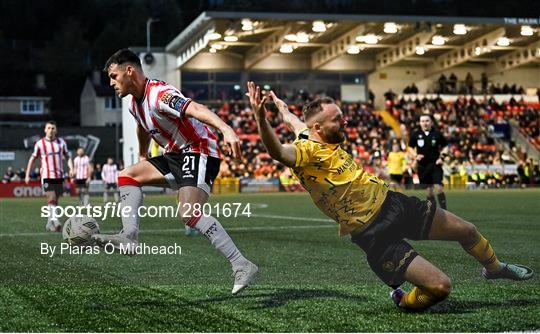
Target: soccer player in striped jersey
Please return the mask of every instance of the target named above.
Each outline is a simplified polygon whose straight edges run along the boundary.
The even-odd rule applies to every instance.
[[[104,203],[108,202],[109,193],[113,193],[115,202],[118,202],[117,181],[118,183],[118,171],[117,166],[114,162],[113,158],[107,158],[107,164],[103,165],[101,174],[102,178],[105,188],[103,194],[103,199]]]
[[[63,168],[63,159],[67,159],[70,172],[73,173],[73,162],[69,154],[66,143],[63,139],[57,137],[57,127],[55,121],[48,121],[45,126],[45,136],[35,143],[34,150],[28,162],[26,169],[25,181],[27,184],[30,180],[30,172],[36,159],[40,157],[40,172],[43,191],[47,199],[50,214],[47,220],[46,230],[60,232],[62,227],[55,214],[55,208],[58,204],[59,198],[63,192],[64,173]]]
[[[74,169],[70,176],[75,179],[75,184],[80,201],[82,205],[89,205],[89,184],[91,179],[92,171],[90,159],[85,153],[84,149],[80,146],[77,150],[77,156],[73,159]]]
[[[136,134],[139,142],[139,162],[121,171],[118,180],[122,207],[130,207],[135,214],[143,201],[142,185],[157,185],[178,189],[178,197],[182,222],[197,229],[230,263],[235,277],[232,293],[236,294],[249,285],[258,270],[257,266],[243,256],[219,221],[211,216],[206,216],[193,209],[195,204],[201,205],[206,203],[214,180],[217,176],[219,170],[221,154],[218,147],[218,139],[210,128],[218,129],[223,135],[223,140],[234,158],[240,158],[240,141],[234,130],[206,107],[183,96],[178,89],[161,81],[148,79],[143,72],[140,60],[136,54],[127,49],[122,49],[112,55],[106,63],[104,68],[110,79],[110,84],[121,98],[131,95],[130,112],[137,122]],[[139,216],[122,217],[123,229],[118,235],[94,235],[94,239],[100,246],[110,242],[116,247],[130,247],[138,243]],[[165,154],[156,157],[148,158],[150,138],[165,149]]]
[[[331,98],[318,99],[307,104],[304,108],[304,123],[288,110],[288,106],[271,91],[269,95],[282,115],[284,121],[298,137],[293,144],[281,144],[266,117],[265,101],[267,97],[261,98],[260,87],[248,81],[248,93],[258,126],[262,141],[272,157],[291,168],[320,210],[338,223],[340,235],[351,235],[351,240],[366,252],[369,265],[381,280],[394,289],[390,296],[398,307],[408,309],[425,309],[443,300],[449,295],[451,288],[450,280],[445,273],[421,256],[403,239],[422,240],[447,240],[459,242],[466,252],[482,264],[482,274],[486,279],[505,278],[515,280],[528,280],[534,275],[532,269],[521,265],[507,264],[499,261],[490,244],[478,231],[474,225],[441,208],[435,209],[431,202],[391,191],[383,181],[365,171],[340,145],[345,139],[345,127],[347,123],[338,105]],[[399,287],[406,281],[415,286],[408,294]]]

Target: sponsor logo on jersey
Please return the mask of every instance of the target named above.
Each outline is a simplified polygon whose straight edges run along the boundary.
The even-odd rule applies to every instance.
[[[170,93],[167,92],[163,94],[162,95],[160,99],[162,102],[168,105],[169,105],[169,102],[170,104],[172,97],[173,99],[173,95]]]

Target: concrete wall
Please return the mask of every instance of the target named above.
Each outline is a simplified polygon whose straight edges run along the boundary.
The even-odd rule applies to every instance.
[[[81,93],[80,102],[80,122],[81,126],[89,126],[93,125],[97,123],[97,116],[95,112],[95,104],[96,96],[95,91],[92,86],[90,79],[87,79]]]
[[[21,110],[22,100],[43,100],[43,113],[34,115],[50,115],[50,110],[48,107],[48,102],[49,98],[31,97],[0,97],[0,114],[7,115],[22,115]]]
[[[413,81],[418,88],[420,93],[424,93],[435,88],[435,83],[443,72],[447,78],[453,72],[458,78],[458,80],[464,80],[468,72],[471,73],[475,81],[479,81],[482,73],[486,71],[486,66],[481,64],[471,64],[469,65],[457,66],[431,76],[425,77],[426,73],[424,66],[390,66],[386,68],[372,72],[368,77],[368,86],[374,93],[376,97],[375,103],[378,108],[384,108],[384,99],[383,94],[391,88],[396,93],[400,94],[406,86],[412,85]],[[502,85],[507,82],[510,85],[514,83],[525,88],[540,88],[540,66],[536,65],[530,65],[516,68],[499,74],[488,77],[491,83],[498,83]],[[481,86],[477,83],[478,88]]]
[[[414,82],[421,93],[429,87],[430,83],[429,79],[425,79],[425,68],[422,66],[409,66],[405,67],[391,66],[374,72],[368,75],[368,86],[375,95],[375,104],[377,108],[384,108],[384,98],[383,94],[390,89],[396,93],[401,93],[404,88]]]
[[[516,68],[512,70],[491,76],[490,78],[493,82],[502,84],[506,82],[510,84],[515,83],[519,85],[522,85],[525,89],[530,88],[536,88],[540,89],[540,64],[536,66],[525,66]]]
[[[284,69],[291,70],[309,70],[311,65],[310,64],[311,61],[309,55],[280,54],[273,54],[268,57],[262,60],[253,66],[250,70],[275,71],[283,71]]]
[[[122,108],[110,109],[105,109],[105,97],[97,98],[96,104],[97,104],[96,108],[98,111],[98,115],[100,116],[99,120],[99,124],[95,124],[98,126],[104,126],[108,124],[114,124],[122,122]]]
[[[182,66],[182,70],[235,70],[242,71],[244,66],[243,58],[238,56],[225,53],[214,54],[207,52],[201,52]]]
[[[106,97],[97,96],[90,79],[87,79],[81,93],[80,104],[81,111],[80,118],[81,126],[103,126],[110,124],[120,123],[122,120],[122,108],[112,109],[105,109],[105,103]]]
[[[319,68],[318,70],[338,71],[339,72],[349,71],[366,72],[370,72],[374,69],[375,65],[374,60],[370,57],[366,57],[361,55],[344,55],[330,61]]]

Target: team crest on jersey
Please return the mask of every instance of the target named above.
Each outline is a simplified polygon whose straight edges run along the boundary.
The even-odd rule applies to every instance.
[[[180,96],[171,94],[171,93],[166,92],[161,96],[160,100],[171,108],[180,111],[183,109],[184,105],[187,101],[187,99],[182,99]]]
[[[418,147],[423,147],[424,145],[424,139],[418,139],[417,141]]]
[[[383,263],[383,270],[387,272],[391,272],[394,271],[395,267],[395,266],[394,262],[391,261],[387,261]]]
[[[168,104],[170,103],[173,96],[171,93],[165,92],[165,93],[161,95],[160,99],[163,103]]]

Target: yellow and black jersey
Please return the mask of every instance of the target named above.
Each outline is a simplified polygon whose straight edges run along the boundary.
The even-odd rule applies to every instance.
[[[368,225],[379,211],[386,197],[388,186],[381,180],[375,176],[364,171],[362,167],[356,163],[351,155],[341,148],[340,144],[320,143],[309,139],[307,129],[301,132],[293,144],[296,148],[296,161],[294,166],[291,170],[311,196],[314,202],[322,212],[337,222],[340,226],[339,233],[343,235],[360,231]]]
[[[406,160],[405,153],[401,151],[397,152],[390,152],[388,156],[387,163],[388,161],[388,170],[389,174],[398,175],[402,175],[404,170],[406,166]]]

